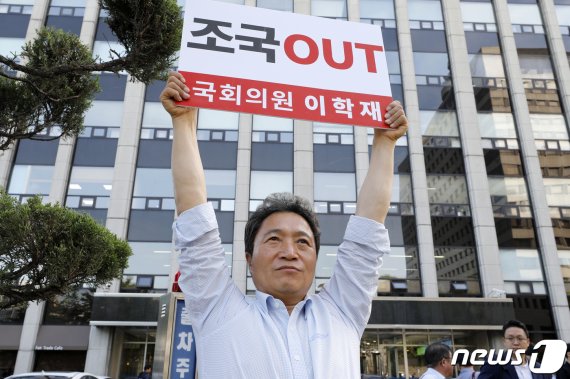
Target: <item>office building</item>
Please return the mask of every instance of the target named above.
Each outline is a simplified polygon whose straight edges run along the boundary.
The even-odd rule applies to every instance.
[[[532,341],[555,337],[570,342],[570,185],[570,0],[238,0],[234,3],[371,24],[382,28],[393,96],[404,104],[411,125],[407,137],[397,142],[392,203],[387,221],[393,252],[385,257],[369,324],[362,339],[361,364],[363,374],[412,378],[423,372],[423,353],[428,342],[443,341],[455,348],[484,348],[500,344],[500,326],[512,316],[528,324]],[[53,301],[0,312],[0,370],[22,372],[38,369],[83,370],[120,379],[135,377],[145,363],[153,363],[159,296],[170,289],[176,268],[171,226],[175,213],[170,169],[171,123],[158,100],[163,81],[146,86],[129,80],[126,75],[100,73],[101,88],[85,118],[85,130],[78,138],[43,142],[25,140],[0,155],[0,185],[22,201],[35,194],[92,215],[114,233],[128,241],[134,252],[122,277],[106,289],[83,289]],[[199,113],[198,137],[207,180],[209,200],[214,204],[231,276],[246,294],[256,290],[245,266],[243,231],[249,212],[270,192],[289,191],[312,200],[323,230],[314,291],[318,291],[330,276],[347,220],[354,213],[357,195],[367,170],[372,131],[364,128],[202,109]],[[44,24],[76,33],[97,55],[107,59],[110,49],[121,51],[95,0],[0,0],[0,54],[16,51]]]

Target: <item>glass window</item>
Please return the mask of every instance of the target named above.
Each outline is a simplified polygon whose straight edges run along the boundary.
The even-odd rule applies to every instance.
[[[293,10],[293,0],[257,0],[257,7],[264,8],[279,10],[292,12]]]
[[[494,14],[493,7],[491,3],[476,2],[469,2],[461,1],[460,3],[462,15],[463,22],[484,23],[495,23],[495,19]]]
[[[20,52],[25,42],[25,38],[0,38],[0,54],[4,56],[11,56],[11,53],[16,53]]]
[[[129,257],[129,263],[124,272],[125,274],[136,275],[169,275],[171,270],[171,264],[173,256],[171,243],[149,242],[128,242],[133,251],[133,255]]]
[[[68,195],[86,195],[109,196],[112,188],[113,168],[99,167],[79,167],[77,166],[72,168],[71,175],[69,181]]]
[[[420,119],[422,135],[427,136],[448,136],[459,137],[459,130],[457,118],[455,112],[422,111],[420,111]]]
[[[318,122],[313,122],[313,129],[314,133],[326,133],[345,134],[350,133],[348,134],[353,134],[353,128],[352,126],[337,124],[322,123]]]
[[[41,194],[48,195],[50,192],[54,167],[51,166],[14,165],[12,172],[8,192],[12,194]]]
[[[394,6],[394,0],[360,0],[360,18],[385,19],[395,19]]]
[[[563,115],[549,114],[536,114],[530,113],[530,121],[534,136],[535,139],[564,140],[568,140],[569,138],[565,120]]]
[[[99,59],[104,62],[115,58],[114,53],[111,53],[111,50],[119,54],[126,53],[126,49],[121,43],[114,41],[99,41],[95,40],[93,45],[93,49],[92,58]],[[121,73],[126,73],[125,71],[121,71]]]
[[[106,127],[119,126],[122,124],[123,110],[123,101],[94,101],[92,107],[85,113],[84,125],[89,126],[108,126]]]
[[[148,196],[155,197],[173,197],[174,195],[171,170],[167,169],[141,168],[137,168],[136,173],[134,187],[133,196],[140,196],[144,197]]]
[[[341,17],[348,18],[346,0],[311,0],[311,14],[316,16],[329,17],[336,18]]]
[[[431,204],[468,204],[469,202],[466,180],[464,176],[454,175],[427,175],[428,197]]]
[[[235,198],[236,171],[232,170],[205,170],[205,175],[208,198],[233,199]]]
[[[501,55],[490,53],[486,53],[482,54],[469,54],[470,67],[471,73],[473,77],[500,78],[504,78],[505,76],[502,59]],[[496,51],[499,53],[501,51]]]
[[[501,268],[504,280],[515,281],[543,281],[544,279],[542,274],[540,258],[537,250],[517,249],[499,249],[500,254]]]
[[[172,126],[172,120],[170,116],[164,109],[161,103],[157,102],[146,102],[144,108],[142,124],[144,128],[165,128],[170,129]]]
[[[549,56],[542,54],[519,53],[519,63],[521,71],[522,78],[541,79],[554,79],[553,67]]]
[[[570,179],[558,178],[544,178],[543,181],[546,194],[547,200],[548,205],[554,207],[558,206],[563,207],[568,207],[569,204],[568,199],[570,199]]]
[[[382,258],[382,265],[380,269],[380,273],[379,278],[384,279],[419,279],[419,263],[416,250],[414,249],[402,247],[392,246],[390,250],[390,254],[384,255]]]
[[[315,278],[330,278],[332,275],[334,267],[336,263],[338,246],[325,246],[321,245],[318,255]]]
[[[409,20],[416,20],[439,21],[443,21],[443,17],[439,0],[409,0],[408,4],[408,8]]]
[[[510,113],[477,113],[480,132],[482,138],[517,138],[515,127],[514,116]]]
[[[447,53],[413,52],[414,64],[416,75],[427,75],[450,76],[450,70],[449,59]]]
[[[391,203],[412,203],[412,188],[411,175],[401,174],[397,175],[394,175],[393,181]]]
[[[556,12],[555,12],[557,16],[559,24],[561,25],[570,26],[570,6],[566,5],[555,5]]]
[[[239,117],[239,113],[229,112],[207,109],[200,109],[198,119],[198,129],[211,129],[234,130],[238,130]]]
[[[317,201],[356,201],[356,195],[355,174],[351,173],[324,173],[314,172],[314,199]]]
[[[251,171],[250,199],[265,199],[269,194],[277,192],[293,192],[293,172],[261,171]]]
[[[509,3],[508,6],[511,23],[515,25],[541,25],[542,23],[540,12],[537,4],[515,4]]]
[[[561,266],[562,275],[564,279],[565,282],[570,282],[570,250],[558,250],[559,261]]]
[[[253,131],[276,131],[293,132],[293,120],[291,119],[258,115],[253,115]]]
[[[493,205],[506,205],[529,206],[530,204],[528,197],[526,185],[524,177],[488,177],[490,196],[491,194],[491,200]]]

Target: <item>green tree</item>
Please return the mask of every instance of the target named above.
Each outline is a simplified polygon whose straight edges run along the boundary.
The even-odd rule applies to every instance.
[[[0,151],[8,149],[15,140],[26,138],[33,139],[46,128],[59,125],[62,134],[54,138],[76,136],[83,130],[83,117],[99,87],[97,78],[91,73],[102,71],[118,72],[127,71],[133,79],[147,84],[155,79],[162,78],[176,58],[175,53],[179,50],[183,22],[180,9],[175,0],[99,0],[100,7],[108,11],[107,23],[125,49],[123,54],[111,50],[111,59],[107,61],[92,58],[89,48],[82,44],[76,35],[51,28],[44,28],[39,31],[37,38],[26,44],[20,54],[9,57],[0,55]]]
[[[59,205],[43,204],[38,196],[28,199],[27,204],[21,204],[4,191],[0,191],[0,310],[29,301],[49,300],[58,295],[63,295],[83,285],[94,287],[105,284],[115,278],[119,277],[127,265],[131,250],[127,242],[121,240],[87,214],[76,212]]]

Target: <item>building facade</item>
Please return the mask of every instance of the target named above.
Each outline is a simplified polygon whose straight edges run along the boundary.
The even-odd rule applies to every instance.
[[[418,377],[423,370],[423,354],[426,344],[441,340],[457,348],[483,348],[500,344],[500,326],[513,316],[529,325],[532,341],[555,337],[570,342],[570,205],[570,0],[237,0],[228,2],[376,25],[382,28],[393,96],[404,104],[411,125],[407,137],[400,140],[396,149],[392,203],[387,221],[393,252],[385,257],[369,324],[361,341],[361,373],[386,378]],[[134,253],[122,277],[104,289],[83,288],[49,303],[33,304],[0,312],[0,375],[35,370],[83,370],[120,379],[134,378],[146,363],[153,363],[159,296],[169,291],[177,266],[172,244],[174,205],[170,168],[171,125],[157,98],[165,83],[144,84],[129,81],[127,75],[99,73],[101,89],[85,118],[85,130],[76,140],[22,141],[0,156],[0,186],[22,201],[35,194],[89,214],[131,245]],[[317,291],[329,279],[348,218],[354,213],[357,196],[369,164],[370,129],[202,109],[199,113],[198,137],[206,175],[209,199],[215,208],[232,278],[249,295],[256,291],[245,264],[243,233],[248,214],[271,192],[288,191],[311,199],[320,219],[322,238],[313,291]],[[48,25],[75,33],[103,60],[120,48],[95,0],[0,0],[0,54],[7,55],[35,36],[38,27]],[[47,130],[46,138],[58,131]]]

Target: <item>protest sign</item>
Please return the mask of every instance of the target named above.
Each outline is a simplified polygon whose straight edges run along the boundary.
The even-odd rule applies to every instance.
[[[181,105],[334,123],[381,127],[385,108],[392,100],[387,66],[380,26],[357,23],[205,0],[187,0],[186,4],[179,67],[190,90],[190,99],[179,103]]]

